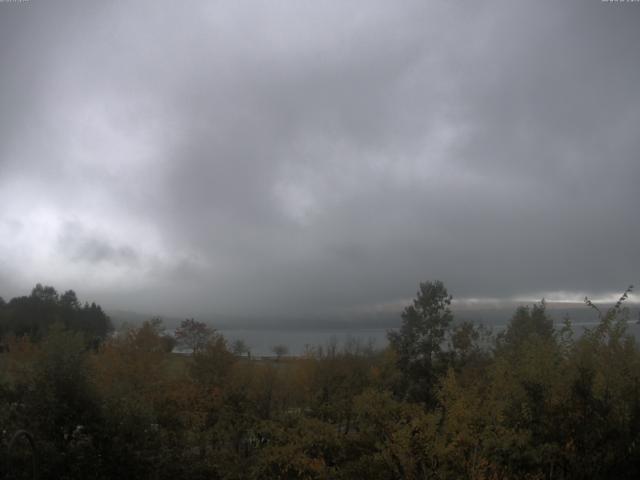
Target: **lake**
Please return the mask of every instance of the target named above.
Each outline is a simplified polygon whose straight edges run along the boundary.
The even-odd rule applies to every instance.
[[[303,329],[266,329],[224,329],[218,330],[231,342],[241,338],[250,348],[253,356],[273,356],[272,347],[276,345],[286,345],[290,355],[304,355],[307,346],[324,346],[331,343],[337,342],[339,346],[350,340],[355,339],[364,344],[371,342],[375,348],[384,348],[387,344],[387,328],[322,329],[307,328]],[[578,337],[587,328],[592,328],[599,323],[595,321],[577,322],[573,324],[575,332]],[[633,334],[636,338],[640,338],[640,325],[631,321],[628,325],[629,332]],[[504,330],[506,324],[491,325],[494,333]],[[555,323],[556,328],[562,328],[562,323]]]

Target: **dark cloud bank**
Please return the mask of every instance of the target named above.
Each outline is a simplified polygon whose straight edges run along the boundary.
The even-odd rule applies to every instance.
[[[419,280],[440,278],[459,298],[573,298],[585,293],[603,297],[638,281],[640,225],[637,210],[640,199],[640,4],[591,1],[541,2],[289,2],[46,2],[0,3],[0,286],[4,296],[22,293],[37,281],[72,289],[115,308],[214,318],[319,318],[393,310],[414,292]]]

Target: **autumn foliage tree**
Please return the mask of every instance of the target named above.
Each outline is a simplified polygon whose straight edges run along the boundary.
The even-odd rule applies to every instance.
[[[192,318],[183,320],[180,325],[175,331],[175,337],[178,343],[181,347],[189,349],[193,354],[197,353],[206,346],[208,342],[212,339],[216,331],[205,323],[197,321]]]
[[[192,355],[173,353],[160,319],[120,330],[96,347],[87,344],[85,333],[55,323],[39,335],[4,333],[0,358],[0,443],[7,444],[13,431],[25,427],[37,437],[42,478],[106,480],[110,478],[255,480],[260,479],[322,479],[421,480],[426,478],[490,480],[525,479],[633,479],[640,474],[640,349],[628,326],[631,312],[625,308],[628,292],[609,310],[592,305],[598,322],[582,332],[567,319],[559,330],[543,304],[517,308],[499,338],[486,336],[473,324],[456,322],[451,311],[451,297],[441,282],[424,282],[412,304],[403,311],[399,330],[389,334],[390,346],[380,351],[356,341],[309,347],[303,356],[290,356],[285,360],[240,358],[241,347],[232,350],[223,335],[196,321],[183,321],[183,345],[193,351]],[[73,296],[43,288],[36,291],[34,305],[77,304]],[[0,457],[0,475],[6,462]]]

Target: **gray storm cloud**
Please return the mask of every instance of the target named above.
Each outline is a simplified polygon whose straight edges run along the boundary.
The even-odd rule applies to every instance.
[[[457,297],[509,298],[557,291],[606,294],[638,281],[640,226],[637,213],[640,173],[640,49],[640,4],[601,2],[277,2],[42,2],[0,3],[0,294],[8,298],[42,281],[77,290],[113,307],[178,314],[301,317],[373,309],[411,296],[420,280],[441,278]]]

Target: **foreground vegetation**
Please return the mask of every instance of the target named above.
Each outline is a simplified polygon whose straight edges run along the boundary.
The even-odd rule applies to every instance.
[[[518,308],[505,332],[493,337],[473,325],[456,323],[450,310],[451,299],[441,282],[422,283],[415,301],[402,312],[401,328],[389,334],[390,346],[382,352],[354,343],[313,348],[303,357],[256,361],[244,356],[241,348],[233,353],[223,337],[199,322],[186,320],[175,336],[193,351],[192,355],[171,354],[175,340],[164,333],[158,320],[108,335],[109,324],[98,313],[99,306],[81,305],[68,293],[60,296],[50,287],[36,287],[32,296],[0,303],[3,352],[0,356],[0,423],[5,447],[15,429],[29,429],[37,440],[42,478],[75,479],[353,479],[501,479],[636,478],[640,473],[640,354],[635,339],[627,333],[626,292],[616,305],[604,313],[593,308],[601,323],[575,339],[568,318],[563,328],[555,330],[543,304]],[[82,314],[93,319],[90,326],[81,324]]]

